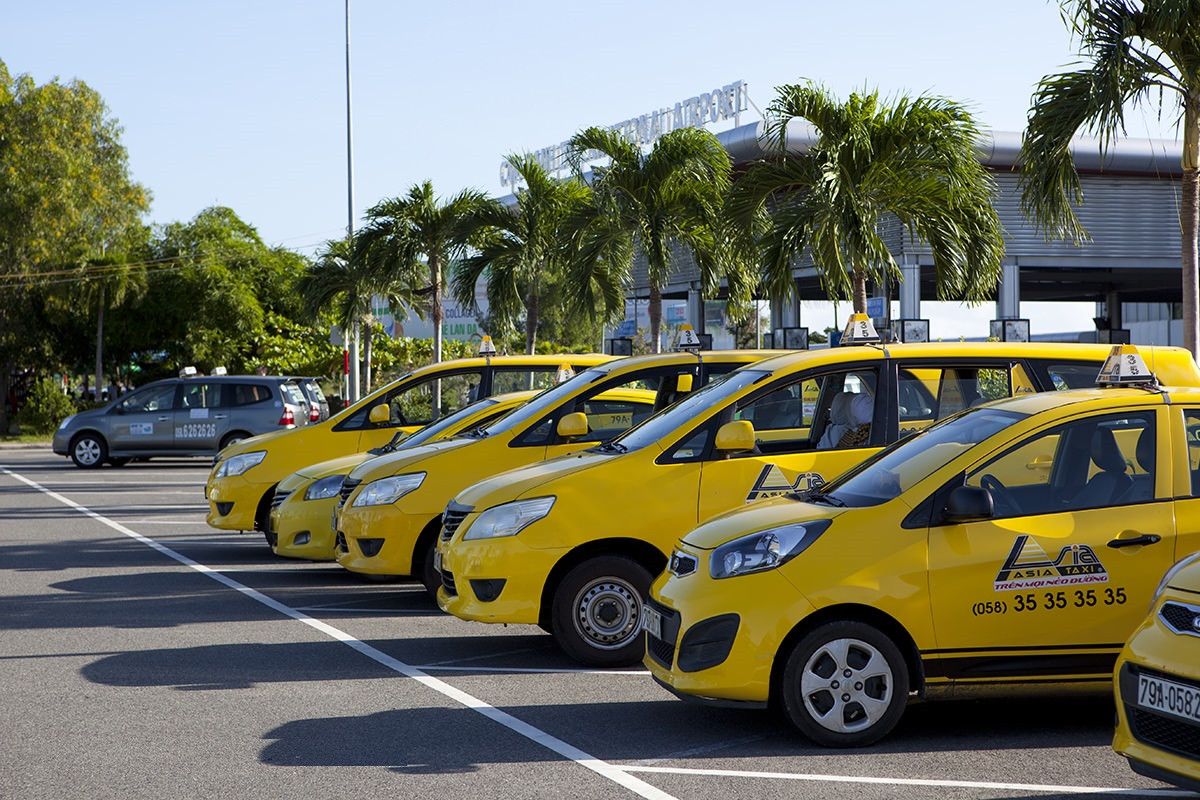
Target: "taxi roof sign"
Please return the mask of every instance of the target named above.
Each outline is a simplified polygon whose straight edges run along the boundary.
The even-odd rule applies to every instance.
[[[676,340],[674,350],[697,351],[701,349],[701,343],[691,324],[686,323],[680,326]]]
[[[478,356],[491,356],[496,354],[496,348],[490,336],[485,335],[481,339],[478,352]]]
[[[1134,345],[1114,345],[1096,379],[1096,385],[1101,386],[1157,385],[1157,378],[1148,368],[1142,356]]]
[[[562,383],[574,377],[576,373],[570,364],[563,364],[558,367],[556,374],[556,383]]]
[[[197,376],[197,369],[193,366],[188,365],[182,368],[179,373],[179,377],[184,378]]]
[[[869,316],[863,313],[853,313],[850,317],[845,327],[839,345],[849,345],[873,343],[881,343],[881,338],[875,328]]]

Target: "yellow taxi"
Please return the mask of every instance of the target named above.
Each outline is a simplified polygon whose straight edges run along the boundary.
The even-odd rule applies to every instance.
[[[1130,638],[1117,661],[1114,678],[1118,722],[1112,748],[1127,758],[1134,772],[1200,793],[1200,553],[1195,553],[1176,563],[1164,576],[1154,596],[1149,614]],[[1200,450],[1200,442],[1189,436],[1189,466],[1195,471]]]
[[[541,389],[554,384],[559,368],[566,363],[577,371],[612,360],[612,356],[597,354],[485,356],[434,363],[415,370],[382,387],[326,421],[293,430],[274,432],[246,439],[222,449],[210,473],[204,492],[210,508],[205,521],[215,529],[266,531],[272,494],[278,482],[301,467],[384,445],[399,431],[412,432],[482,397],[528,389]]]
[[[741,365],[766,357],[774,351],[735,351],[677,352],[627,358],[592,367],[561,383],[500,420],[460,438],[437,442],[370,460],[352,471],[343,482],[342,502],[337,511],[337,562],[351,571],[372,574],[417,575],[432,595],[441,583],[435,564],[435,545],[446,505],[461,489],[495,473],[592,446],[625,431],[682,395]]]
[[[280,481],[272,497],[267,539],[277,556],[317,561],[333,561],[335,556],[331,516],[336,507],[343,478],[355,467],[372,457],[459,435],[474,428],[488,424],[531,399],[538,392],[530,390],[503,394],[481,399],[411,434],[398,433],[391,443],[362,453],[356,453],[305,467]]]
[[[567,655],[588,666],[616,666],[640,662],[646,649],[640,630],[641,608],[653,577],[663,571],[673,544],[698,523],[727,510],[770,497],[817,488],[894,441],[979,402],[1018,394],[1091,385],[1111,349],[1103,345],[984,343],[958,342],[840,347],[793,353],[742,367],[720,383],[712,384],[611,442],[581,453],[498,474],[459,493],[447,508],[439,546],[444,582],[438,605],[460,618],[484,622],[537,624],[551,632]],[[1147,350],[1146,357],[1172,378],[1196,382],[1196,367],[1185,350]]]
[[[980,691],[1110,690],[1116,654],[1143,617],[1162,573],[1182,555],[1200,550],[1200,486],[1194,481],[1195,441],[1187,432],[1200,422],[1200,375],[1192,363],[1186,386],[1165,389],[1146,379],[1151,360],[1131,348],[1116,348],[1093,388],[1025,395],[976,406],[900,441],[823,487],[745,507],[711,519],[683,537],[672,552],[667,570],[653,584],[642,622],[647,634],[645,663],[662,686],[686,698],[764,706],[773,701],[802,733],[824,746],[860,746],[876,741],[896,725],[910,699],[964,697]]]

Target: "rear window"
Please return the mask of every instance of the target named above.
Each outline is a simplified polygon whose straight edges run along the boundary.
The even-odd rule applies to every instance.
[[[271,400],[270,390],[266,386],[259,384],[235,384],[230,387],[231,391],[227,392],[228,396],[228,404],[234,406],[240,406],[253,404]]]
[[[282,388],[288,403],[299,406],[307,406],[308,402],[302,389],[296,384],[283,384]]]

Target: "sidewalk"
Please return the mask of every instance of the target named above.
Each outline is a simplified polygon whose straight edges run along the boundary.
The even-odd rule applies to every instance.
[[[47,439],[46,441],[30,442],[6,442],[0,441],[0,450],[33,449],[49,449],[52,443]]]

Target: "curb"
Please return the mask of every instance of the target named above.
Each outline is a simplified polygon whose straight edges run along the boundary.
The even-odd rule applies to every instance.
[[[48,441],[43,442],[0,442],[0,450],[44,449],[49,449],[52,444]]]

